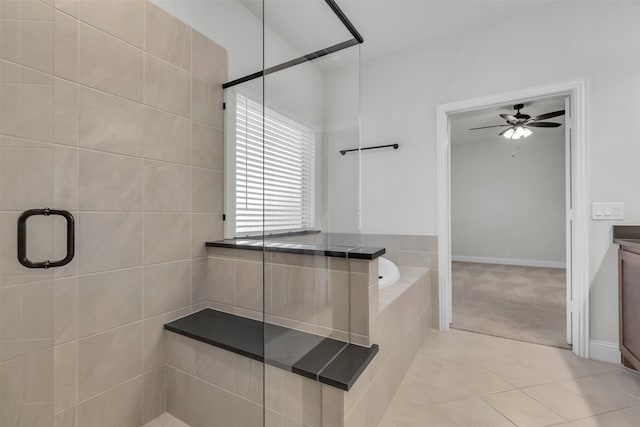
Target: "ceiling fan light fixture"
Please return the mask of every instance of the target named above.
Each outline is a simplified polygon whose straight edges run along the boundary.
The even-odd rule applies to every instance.
[[[510,139],[514,136],[515,132],[516,131],[512,128],[509,128],[503,135],[505,138]]]
[[[515,130],[514,136],[511,138],[516,139],[518,139],[522,137],[526,137],[525,134],[525,128],[521,126],[517,126]]]
[[[532,131],[528,128],[524,127],[526,128],[522,128],[524,129],[524,133],[523,135],[525,138],[531,135],[532,133]]]

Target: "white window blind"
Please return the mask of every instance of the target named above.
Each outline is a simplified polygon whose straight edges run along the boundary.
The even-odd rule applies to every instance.
[[[267,108],[258,103],[240,95],[236,96],[236,211],[235,219],[237,236],[266,232],[267,233],[308,229],[314,227],[315,201],[315,134],[312,130],[290,119]],[[262,136],[263,130],[263,110],[264,112],[264,146]]]

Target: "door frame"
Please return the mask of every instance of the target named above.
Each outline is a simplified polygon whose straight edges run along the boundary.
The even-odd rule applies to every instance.
[[[437,139],[438,264],[439,272],[438,294],[439,298],[439,329],[445,331],[449,329],[452,318],[451,225],[451,179],[450,129],[449,114],[476,110],[488,107],[553,96],[568,96],[570,108],[565,117],[566,126],[571,129],[569,133],[571,148],[571,193],[566,195],[572,198],[573,209],[567,212],[572,225],[571,242],[571,259],[567,259],[571,289],[571,295],[567,294],[567,306],[571,313],[571,333],[573,353],[580,357],[589,358],[589,210],[587,196],[587,187],[586,104],[586,79],[578,79],[563,82],[437,105],[436,113]]]

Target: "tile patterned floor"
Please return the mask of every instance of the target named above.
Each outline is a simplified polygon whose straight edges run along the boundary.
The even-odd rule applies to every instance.
[[[566,341],[566,295],[565,269],[558,269],[458,262],[452,262],[453,328],[530,342],[568,348]]]
[[[457,330],[443,332],[432,331],[417,355],[385,415],[379,427],[542,427],[546,426],[571,427],[640,427],[640,375],[631,373],[618,365],[577,358],[568,350]]]

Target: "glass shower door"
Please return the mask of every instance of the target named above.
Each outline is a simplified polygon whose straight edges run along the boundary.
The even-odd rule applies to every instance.
[[[69,348],[54,347],[61,324],[54,314],[54,296],[65,284],[54,279],[63,274],[59,268],[27,268],[18,261],[18,219],[25,210],[38,209],[37,214],[27,218],[24,227],[24,262],[42,263],[64,257],[65,248],[53,243],[57,240],[65,241],[63,225],[56,216],[42,214],[43,209],[71,209],[56,183],[69,177],[59,174],[65,149],[55,141],[62,142],[65,129],[55,127],[57,113],[55,100],[65,93],[65,81],[55,77],[54,21],[55,17],[52,4],[36,1],[3,1],[0,7],[0,135],[0,427],[52,426],[56,406],[54,388],[54,359],[72,355]]]

